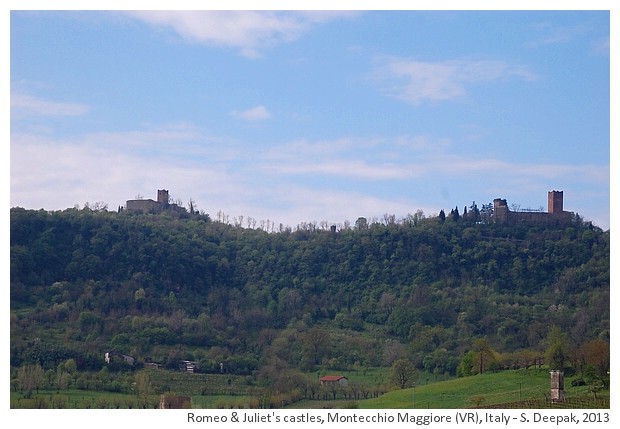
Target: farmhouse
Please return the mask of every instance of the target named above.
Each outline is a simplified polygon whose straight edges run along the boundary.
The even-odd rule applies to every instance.
[[[184,372],[194,373],[198,366],[198,362],[186,360],[182,360],[179,366],[180,371],[186,371]]]
[[[327,375],[320,378],[320,383],[322,387],[324,387],[332,385],[338,385],[342,387],[346,387],[348,384],[348,380],[345,376],[337,375]]]
[[[104,357],[105,363],[109,364],[112,362],[112,358],[115,357],[121,358],[124,362],[132,366],[135,364],[135,358],[131,356],[116,352],[105,352]]]

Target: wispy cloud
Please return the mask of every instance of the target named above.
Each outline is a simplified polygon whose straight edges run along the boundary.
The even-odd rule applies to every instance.
[[[268,11],[132,11],[125,14],[154,26],[170,28],[186,40],[191,42],[238,48],[243,56],[251,58],[261,57],[261,51],[281,43],[291,42],[297,39],[314,25],[327,22],[334,19],[352,15],[352,12],[290,12]]]
[[[532,179],[545,180],[560,182],[571,180],[576,177],[585,182],[604,184],[609,182],[609,168],[599,165],[591,165],[528,163],[518,163],[492,158],[485,158],[465,157],[448,154],[440,158],[429,159],[428,163],[434,172],[455,177],[466,177],[470,176],[485,177],[496,175],[501,175],[507,178],[528,177]]]
[[[536,47],[548,45],[552,45],[569,43],[577,39],[582,37],[591,31],[591,28],[587,25],[582,23],[570,26],[561,26],[548,23],[537,23],[532,26],[535,38],[528,43],[528,47]]]
[[[271,112],[263,105],[259,105],[254,107],[247,110],[241,112],[235,111],[231,112],[232,116],[240,118],[247,121],[258,121],[270,119],[272,116]]]
[[[366,139],[349,137],[323,141],[297,141],[275,147],[257,158],[256,167],[261,173],[277,176],[289,180],[296,177],[328,177],[372,181],[407,181],[413,179],[439,177],[456,180],[501,176],[505,178],[525,176],[542,180],[565,181],[573,177],[580,177],[587,182],[604,184],[609,181],[609,169],[598,165],[518,163],[507,160],[474,155],[464,156],[452,153],[452,143],[444,139],[434,139],[426,135],[418,136],[402,136]]]
[[[609,36],[604,38],[595,40],[592,44],[592,50],[595,54],[609,56],[610,54],[610,38]]]
[[[362,160],[356,159],[349,160],[343,159],[336,160],[326,160],[323,162],[304,162],[296,165],[280,164],[272,164],[264,166],[264,171],[285,175],[309,175],[324,176],[341,177],[353,179],[376,180],[390,180],[405,179],[414,175],[415,171],[410,170],[407,166],[386,163],[378,164],[372,164]]]
[[[526,80],[533,80],[537,78],[536,74],[524,66],[511,64],[498,60],[449,60],[438,62],[426,62],[408,58],[390,57],[384,57],[379,60],[379,65],[372,74],[373,79],[378,82],[383,92],[388,96],[393,97],[414,105],[418,105],[424,101],[443,101],[466,96],[470,85],[495,81],[502,79],[515,78]]]
[[[11,198],[17,198],[26,204],[30,202],[49,209],[70,207],[89,201],[107,201],[112,209],[139,194],[147,196],[162,187],[170,188],[173,196],[193,197],[200,201],[213,200],[196,194],[196,183],[209,184],[208,190],[200,192],[208,195],[212,192],[235,195],[242,195],[247,186],[239,184],[238,176],[229,172],[229,161],[237,158],[226,145],[213,139],[203,131],[189,125],[172,125],[122,132],[90,133],[72,138],[57,138],[31,133],[12,133],[11,138]]]
[[[17,93],[11,94],[11,114],[17,117],[31,116],[33,115],[40,116],[79,116],[88,113],[90,109],[87,105],[79,103],[52,101],[29,95]]]
[[[188,123],[179,123],[115,133],[90,133],[72,138],[53,138],[46,135],[13,133],[11,137],[11,195],[27,206],[29,202],[51,209],[69,207],[87,202],[107,201],[112,209],[139,194],[152,198],[156,188],[169,187],[174,198],[197,200],[199,208],[213,215],[220,209],[232,216],[244,215],[294,225],[302,221],[354,221],[357,217],[394,213],[400,216],[419,209],[431,214],[433,209],[413,200],[414,196],[392,195],[390,189],[407,187],[413,190],[421,183],[440,182],[475,182],[489,194],[489,177],[502,177],[503,183],[528,181],[523,186],[544,183],[567,183],[576,178],[603,185],[609,182],[609,167],[586,165],[520,163],[481,156],[459,156],[451,152],[452,144],[426,136],[369,138],[346,137],[322,141],[297,141],[249,155],[226,139],[213,137],[205,130]],[[329,178],[342,178],[343,182]]]
[[[362,216],[370,218],[388,213],[403,216],[421,209],[428,214],[439,212],[430,205],[408,198],[395,198],[388,195],[378,196],[367,193],[362,189],[353,190],[336,188],[326,189],[304,186],[300,183],[290,182],[282,182],[271,188],[269,194],[262,198],[275,200],[275,205],[280,206],[278,219],[285,219],[284,225],[294,226],[302,222],[320,222],[325,221],[329,224],[341,224],[345,221],[354,222],[357,218]],[[260,213],[260,208],[257,216],[274,219],[273,212]]]

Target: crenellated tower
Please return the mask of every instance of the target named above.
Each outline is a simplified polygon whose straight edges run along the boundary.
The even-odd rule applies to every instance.
[[[165,189],[162,189],[157,191],[157,202],[166,205],[169,203],[169,191]]]
[[[564,213],[563,206],[563,191],[558,191],[554,190],[548,192],[548,213],[553,214]]]

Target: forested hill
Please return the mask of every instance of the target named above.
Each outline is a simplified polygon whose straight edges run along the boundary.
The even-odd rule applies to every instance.
[[[26,362],[40,345],[82,355],[79,365],[100,366],[86,358],[110,349],[133,355],[139,361],[153,360],[174,368],[180,359],[200,360],[204,371],[224,358],[241,372],[260,369],[277,358],[281,365],[295,368],[346,367],[354,364],[380,366],[390,352],[406,354],[421,368],[425,358],[440,349],[455,361],[471,346],[472,338],[486,338],[495,350],[509,352],[524,349],[543,351],[550,327],[559,326],[575,345],[609,337],[610,234],[578,219],[569,226],[496,225],[467,219],[412,216],[399,222],[387,216],[384,222],[356,221],[355,226],[336,230],[314,224],[273,232],[228,225],[198,214],[141,214],[71,209],[53,212],[13,208],[10,215],[11,301],[11,364]],[[455,366],[444,363],[444,370],[454,372]]]

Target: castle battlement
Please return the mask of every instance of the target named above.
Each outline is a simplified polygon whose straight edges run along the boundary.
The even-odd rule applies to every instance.
[[[126,210],[131,211],[139,211],[147,213],[159,213],[165,210],[170,210],[175,211],[183,209],[174,203],[170,203],[169,191],[165,189],[161,189],[157,191],[157,201],[150,199],[141,199],[127,200],[126,205]]]
[[[559,224],[570,223],[573,217],[573,212],[568,212],[563,210],[563,191],[552,190],[548,192],[548,212],[536,211],[511,211],[508,206],[506,199],[497,198],[493,200],[494,210],[494,221],[497,223],[509,223],[514,224],[518,223],[533,224]]]

